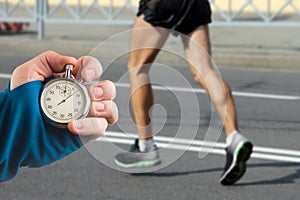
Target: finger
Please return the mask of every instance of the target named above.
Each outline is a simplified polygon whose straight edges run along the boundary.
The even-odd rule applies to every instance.
[[[105,132],[108,126],[108,123],[106,119],[104,118],[83,118],[85,119],[75,120],[68,123],[68,129],[73,133],[82,136],[88,136],[90,140],[91,139],[95,139],[105,134]]]
[[[95,58],[90,56],[84,56],[80,58],[79,58],[76,64],[75,64],[73,73],[74,73],[77,79],[81,79],[87,82],[93,81],[101,76],[102,72],[103,71],[102,66],[99,61]]]
[[[42,76],[46,78],[51,76],[54,74],[52,73],[57,73],[64,72],[65,70],[65,65],[67,64],[71,64],[75,65],[77,62],[76,58],[61,55],[56,52],[52,51],[47,51],[34,58],[30,61],[33,66],[31,66],[32,69],[33,67],[35,71],[39,72]]]
[[[92,102],[89,115],[92,116],[106,119],[109,125],[114,125],[118,119],[119,115],[118,114],[118,109],[116,105],[113,101],[102,101],[100,102]]]
[[[15,69],[12,75],[11,80],[11,89],[13,89],[25,83],[30,82],[36,80],[44,81],[46,77],[47,78],[53,75],[54,71],[56,73],[63,72],[64,70],[64,66],[69,63],[71,64],[75,64],[77,62],[75,58],[70,57],[66,56],[63,56],[53,51],[47,51],[30,60],[24,63]]]
[[[102,81],[99,81],[101,82],[92,85],[88,87],[88,91],[92,101],[110,100],[113,100],[116,96],[116,88],[114,84],[110,81],[106,80]]]

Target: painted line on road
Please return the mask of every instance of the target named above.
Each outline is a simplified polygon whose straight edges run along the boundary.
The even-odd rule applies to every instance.
[[[0,78],[6,79],[10,79],[11,78],[11,74],[8,74],[0,73]]]
[[[195,140],[191,140],[180,138],[172,138],[157,136],[155,138],[159,147],[172,149],[183,150],[198,152],[208,152],[216,154],[220,154],[224,155],[225,153],[224,149],[226,144],[222,143],[216,143],[205,141]],[[251,157],[254,158],[282,161],[293,162],[300,162],[300,151],[284,149],[264,147],[258,147],[254,146],[254,152]],[[275,95],[271,94],[248,93],[244,92],[233,92],[233,95],[238,96],[258,98],[264,98],[286,100],[299,100],[300,96]],[[132,139],[137,137],[135,134],[128,134],[108,131],[106,135],[111,142],[126,144],[132,144]],[[169,87],[155,86],[154,84],[153,89],[158,90],[166,91],[168,90],[182,92],[188,92],[205,93],[205,90],[201,89],[197,89],[178,87]],[[11,74],[0,73],[0,78],[7,79],[11,79]],[[131,86],[126,83],[116,83],[116,87],[125,87],[129,88]],[[100,138],[96,141],[106,141]],[[211,148],[204,148],[209,147]]]
[[[186,151],[195,152],[202,152],[216,154],[221,155],[225,155],[225,143],[217,143],[209,142],[198,140],[192,140],[181,138],[175,138],[160,136],[155,136],[155,141],[159,148],[164,148],[169,149]],[[300,163],[300,151],[285,149],[265,147],[259,147],[255,146],[251,158],[252,158],[277,161],[292,162]],[[105,142],[109,142],[123,144],[129,144],[129,145],[133,144],[133,140],[138,137],[134,134],[128,133],[124,133],[108,131],[104,137],[100,137],[95,141]]]
[[[235,96],[244,97],[261,98],[268,99],[287,100],[300,100],[300,96],[279,95],[271,94],[254,93],[248,92],[240,92],[232,91],[232,94]],[[152,85],[152,87],[154,90],[167,91],[186,92],[201,93],[205,93],[207,92],[203,89],[186,88],[182,87],[167,87],[169,86],[164,87],[162,86]],[[126,83],[116,83],[114,84],[118,87],[124,87],[129,88],[130,86],[130,84]]]
[[[232,94],[235,96],[244,97],[259,98],[268,99],[287,100],[300,100],[300,96],[279,95],[271,94],[254,93],[248,92],[240,92],[232,91]],[[154,85],[151,87],[155,90],[166,91],[185,92],[201,93],[205,93],[207,92],[203,89],[186,88],[182,87],[165,87]],[[130,88],[130,84],[126,83],[116,83],[114,84],[118,87],[123,87]],[[0,78],[6,79],[10,79],[11,78],[11,74],[0,73]]]
[[[200,146],[204,146],[224,149],[227,145],[224,143],[219,143],[206,141],[200,140],[195,140],[180,138],[173,138],[161,136],[155,136],[155,140],[157,141],[171,143],[176,143],[186,145]],[[272,148],[260,147],[256,146],[255,148],[254,146],[254,151],[258,152],[262,152],[272,154],[280,154],[294,156],[299,156],[300,158],[300,151],[290,150],[284,149]],[[125,133],[108,131],[105,135],[111,137],[125,138],[129,138],[133,139],[138,137],[136,134],[129,133]]]

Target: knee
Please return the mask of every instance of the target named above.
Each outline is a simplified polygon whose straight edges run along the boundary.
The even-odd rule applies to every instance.
[[[195,73],[193,74],[194,80],[195,82],[203,86],[204,88],[206,84],[205,83],[203,80],[203,78],[199,73]]]
[[[142,64],[138,62],[138,60],[131,58],[130,57],[127,63],[127,67],[128,71],[131,71],[135,69],[139,68],[140,64],[141,66]]]
[[[232,92],[230,87],[222,78],[213,76],[214,78],[207,76],[205,76],[210,78],[203,78],[203,75],[199,73],[195,73],[194,76],[194,81],[203,87],[209,95],[214,101],[214,102],[219,103],[225,102],[226,100],[232,98]]]
[[[145,62],[141,62],[140,60],[129,59],[128,63],[127,64],[127,68],[131,76],[134,75],[138,76],[139,75],[147,75],[150,69],[150,64],[145,64]]]

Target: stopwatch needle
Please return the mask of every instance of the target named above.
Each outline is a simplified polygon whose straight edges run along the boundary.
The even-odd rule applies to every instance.
[[[58,105],[59,105],[65,102],[67,100],[65,99],[64,99],[57,104]]]
[[[76,93],[80,91],[78,90],[74,92],[66,98],[59,102],[57,105],[59,105],[63,103],[71,97]]]

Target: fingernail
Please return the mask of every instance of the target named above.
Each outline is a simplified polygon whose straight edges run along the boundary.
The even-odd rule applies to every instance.
[[[95,99],[100,99],[103,95],[103,89],[100,87],[95,87],[94,91]]]
[[[100,112],[104,110],[105,109],[105,105],[102,103],[99,102],[94,104],[95,108],[96,111]]]
[[[86,74],[89,80],[90,78],[91,80],[95,78],[95,74],[96,74],[94,69],[88,69],[86,73]]]
[[[83,126],[82,122],[75,120],[73,123],[75,128],[78,130],[82,129],[83,127]]]

